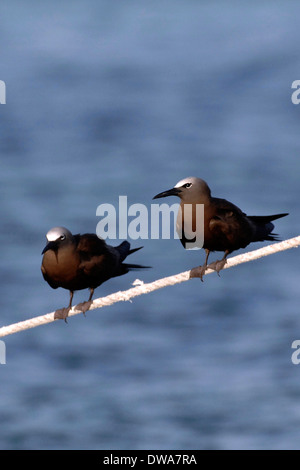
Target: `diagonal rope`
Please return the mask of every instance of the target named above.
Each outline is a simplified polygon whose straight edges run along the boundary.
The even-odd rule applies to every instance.
[[[121,301],[128,301],[133,298],[140,295],[149,293],[162,288],[190,280],[190,271],[186,271],[181,273],[160,279],[153,282],[144,284],[142,281],[135,281],[136,286],[125,291],[120,291],[101,298],[95,299],[91,304],[89,311],[99,308],[105,307]],[[269,245],[262,248],[239,255],[228,259],[224,267],[226,269],[276,253],[292,248],[297,248],[300,244],[300,236]],[[2,337],[25,330],[56,321],[54,317],[55,311],[47,314],[16,323],[0,328],[0,337]],[[83,312],[75,305],[69,312],[69,317]],[[207,268],[205,275],[216,271]]]

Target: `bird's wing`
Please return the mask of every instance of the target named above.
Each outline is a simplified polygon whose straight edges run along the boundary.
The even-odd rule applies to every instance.
[[[119,253],[112,247],[106,244],[104,240],[99,238],[93,234],[86,234],[79,236],[74,236],[78,243],[77,246],[77,251],[79,252],[81,263],[80,261],[79,270],[83,272],[85,276],[93,278],[98,285],[115,275],[116,269],[119,263]]]
[[[215,210],[217,216],[221,219],[226,219],[235,216],[246,216],[246,214],[242,212],[240,208],[225,199],[215,198],[211,198],[211,203]]]
[[[252,233],[252,229],[246,214],[242,212],[239,208],[227,200],[223,199],[212,198],[213,211],[212,216],[209,222],[209,228],[218,242],[223,245],[225,249],[232,251],[239,248],[247,246],[251,239]]]
[[[107,246],[105,240],[99,238],[94,234],[84,234],[80,236],[78,235],[73,236],[77,245],[77,250],[80,254],[81,258],[86,260],[90,259],[95,256],[101,256],[107,252]]]

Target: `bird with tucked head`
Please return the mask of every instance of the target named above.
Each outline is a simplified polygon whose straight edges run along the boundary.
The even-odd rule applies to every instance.
[[[68,307],[56,311],[55,318],[61,318],[66,319],[72,306],[74,291],[90,288],[90,295],[88,301],[78,305],[84,314],[91,305],[92,297],[95,289],[110,278],[120,276],[129,272],[130,270],[147,268],[144,266],[125,263],[123,262],[127,256],[137,251],[142,248],[130,249],[130,244],[126,241],[115,247],[109,245],[102,239],[97,237],[97,235],[88,233],[72,235],[70,231],[64,227],[54,227],[46,233],[47,244],[42,252],[43,256],[41,270],[44,278],[50,286],[54,289],[61,287],[70,291],[70,299]]]

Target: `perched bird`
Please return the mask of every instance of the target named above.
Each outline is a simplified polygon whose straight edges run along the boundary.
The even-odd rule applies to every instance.
[[[274,226],[272,221],[287,215],[287,213],[263,216],[248,216],[232,203],[224,199],[216,198],[211,196],[211,190],[205,181],[196,177],[187,177],[176,184],[174,188],[163,192],[156,195],[153,199],[161,198],[174,195],[179,196],[181,200],[180,209],[177,216],[176,229],[183,245],[186,248],[187,243],[195,242],[195,247],[197,247],[197,240],[202,240],[202,244],[198,247],[203,247],[206,252],[206,256],[204,265],[193,269],[191,273],[191,277],[200,277],[201,281],[205,271],[208,267],[219,272],[225,265],[227,256],[234,251],[245,247],[252,242],[264,241],[267,240],[273,241],[278,240],[277,235],[272,232]],[[203,223],[196,226],[196,204],[204,204],[204,219]],[[207,265],[209,254],[215,251],[223,251],[224,255],[222,259]],[[185,209],[189,205],[190,211]],[[201,230],[204,237],[200,236]]]
[[[59,318],[66,319],[71,308],[74,291],[89,288],[90,292],[89,300],[79,305],[84,314],[90,307],[94,290],[104,282],[111,278],[125,274],[134,269],[146,268],[145,266],[122,263],[127,256],[142,248],[130,249],[130,244],[126,241],[122,242],[119,246],[113,247],[107,244],[104,240],[99,238],[94,234],[73,235],[69,230],[64,227],[54,227],[46,233],[47,244],[42,252],[43,256],[41,270],[44,278],[53,289],[60,287],[70,290],[70,301],[68,307],[55,311],[55,318]]]

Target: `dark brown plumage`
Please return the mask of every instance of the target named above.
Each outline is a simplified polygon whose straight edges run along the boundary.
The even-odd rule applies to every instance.
[[[123,263],[126,257],[141,248],[138,248],[130,250],[130,244],[126,241],[115,247],[108,245],[104,240],[99,238],[94,234],[73,235],[69,230],[63,227],[54,227],[47,233],[46,237],[48,242],[42,253],[43,257],[41,269],[44,278],[53,289],[60,287],[70,290],[70,300],[69,307],[55,311],[55,318],[62,318],[66,320],[71,307],[74,291],[90,288],[90,296],[88,301],[79,305],[84,314],[87,311],[91,303],[94,290],[104,282],[113,277],[119,276],[127,273],[131,270],[145,267],[140,265]]]
[[[186,248],[187,243],[194,243],[195,247],[204,248],[206,252],[206,257],[204,265],[193,269],[191,273],[191,277],[198,277],[202,278],[207,268],[215,269],[218,273],[225,265],[227,256],[234,251],[239,249],[244,248],[252,242],[264,241],[268,240],[272,241],[277,240],[277,235],[272,233],[274,226],[272,221],[287,215],[287,213],[265,216],[248,216],[232,203],[224,199],[212,197],[210,189],[205,181],[199,178],[193,177],[188,177],[177,183],[174,188],[156,195],[153,199],[165,197],[173,195],[179,196],[181,200],[181,211],[178,212],[177,223],[177,231],[183,245]],[[196,227],[196,204],[204,204],[204,226]],[[207,266],[209,254],[214,251],[223,251],[224,255],[222,259],[214,262]],[[204,241],[201,246],[197,245],[197,240],[203,240],[199,233],[204,231]],[[185,208],[190,205],[191,209],[190,216]]]

